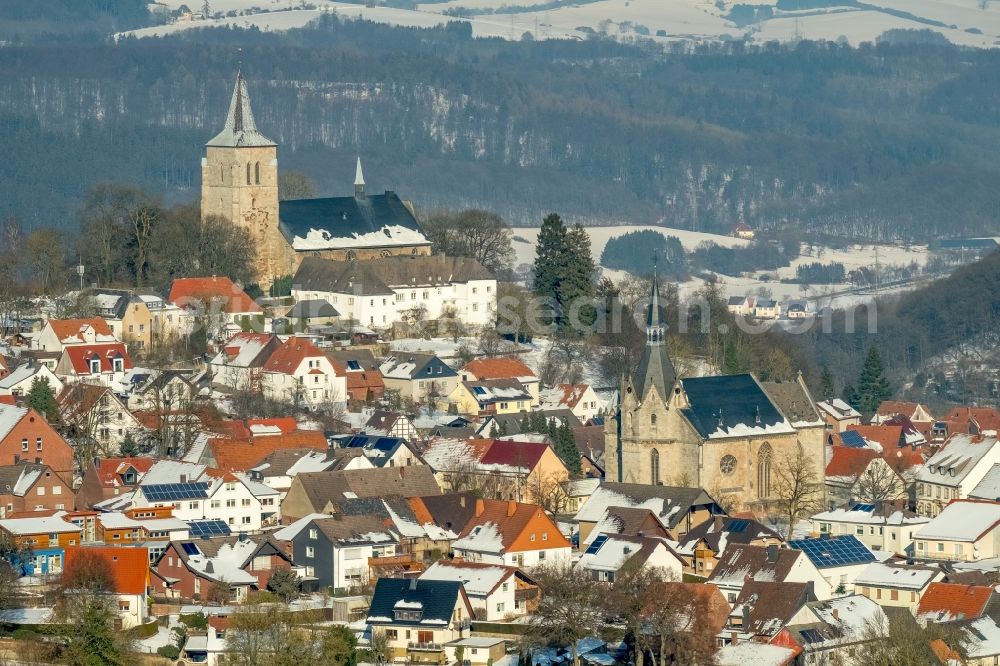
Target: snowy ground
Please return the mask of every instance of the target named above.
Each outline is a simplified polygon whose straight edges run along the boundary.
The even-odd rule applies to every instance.
[[[988,2],[980,9],[980,0],[868,0],[865,7],[833,7],[815,11],[775,12],[775,17],[747,26],[738,26],[723,16],[735,2],[725,2],[725,11],[704,0],[611,0],[583,1],[556,8],[545,8],[549,0],[450,0],[421,3],[416,10],[408,10],[315,0],[318,10],[277,11],[299,6],[296,0],[214,0],[209,3],[213,12],[266,10],[270,13],[218,20],[194,21],[134,31],[135,36],[154,36],[192,28],[228,25],[255,26],[262,30],[283,30],[302,26],[325,10],[335,8],[340,15],[378,22],[417,27],[433,26],[453,19],[442,12],[459,7],[481,13],[470,20],[475,35],[519,39],[527,31],[537,39],[556,38],[584,39],[588,31],[603,31],[623,39],[635,38],[641,25],[644,36],[661,41],[682,39],[705,40],[744,38],[760,43],[772,40],[789,41],[804,39],[846,40],[852,44],[873,40],[889,29],[933,30],[956,44],[984,48],[1000,44],[1000,2]],[[767,8],[775,6],[774,0],[747,0],[746,4]],[[487,12],[516,6],[524,11],[491,15]],[[176,10],[186,0],[164,0],[161,4]]]

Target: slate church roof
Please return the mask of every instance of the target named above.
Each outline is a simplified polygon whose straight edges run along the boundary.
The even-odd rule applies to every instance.
[[[633,384],[641,400],[645,397],[651,384],[655,387],[661,399],[668,400],[670,391],[677,380],[677,373],[671,361],[664,340],[652,340],[648,338],[646,346],[635,375]],[[660,331],[665,330],[665,322],[662,316],[662,307],[660,303],[658,281],[654,278],[646,320],[647,332],[655,330]]]
[[[276,146],[275,142],[263,135],[257,128],[251,108],[245,80],[242,76],[242,71],[238,71],[229,109],[223,130],[205,145],[212,147],[271,147]]]
[[[796,432],[751,374],[690,378],[681,381],[689,406],[681,412],[702,438],[711,439],[730,437],[743,437],[760,434],[788,434]]]
[[[425,246],[430,244],[413,214],[395,192],[388,191],[379,195],[363,195],[281,201],[279,205],[280,230],[296,251],[309,251],[331,249],[358,249],[399,246]]]

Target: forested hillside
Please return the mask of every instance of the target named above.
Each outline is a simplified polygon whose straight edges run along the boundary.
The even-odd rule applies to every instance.
[[[57,49],[23,44],[0,49],[0,128],[6,155],[0,166],[0,216],[17,215],[29,227],[45,224],[68,225],[85,189],[102,180],[122,181],[159,190],[169,203],[196,198],[203,144],[221,124],[238,61],[249,79],[259,126],[279,143],[281,168],[306,171],[325,194],[350,192],[355,154],[362,154],[370,189],[393,188],[423,207],[483,207],[514,223],[536,223],[553,209],[572,222],[659,222],[682,228],[726,232],[739,218],[762,230],[790,223],[828,233],[857,237],[921,239],[946,235],[998,233],[1000,125],[1000,53],[944,47],[882,45],[857,49],[809,42],[751,50],[738,43],[679,48],[677,53],[597,39],[584,42],[472,40],[461,26],[420,30],[330,19],[321,25],[284,34],[194,30],[169,38],[68,44]]]

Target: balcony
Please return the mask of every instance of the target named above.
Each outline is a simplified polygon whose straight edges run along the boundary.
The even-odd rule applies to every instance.
[[[405,567],[414,564],[414,558],[410,553],[390,556],[372,557],[368,557],[368,563],[370,568],[389,567]]]
[[[428,642],[410,642],[407,646],[407,660],[411,663],[418,664],[434,664],[442,666],[446,663],[447,658],[444,645],[440,643]]]

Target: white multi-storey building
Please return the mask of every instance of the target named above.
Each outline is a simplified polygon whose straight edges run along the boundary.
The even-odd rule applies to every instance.
[[[342,319],[351,320],[375,329],[387,329],[398,323],[452,318],[464,326],[479,327],[491,324],[495,321],[497,281],[480,263],[472,259],[434,255],[430,256],[394,256],[358,262],[335,261],[312,257],[304,259],[293,279],[292,295],[296,302],[316,300],[329,302],[339,313]]]

